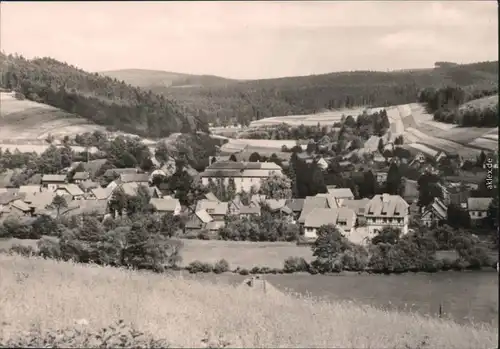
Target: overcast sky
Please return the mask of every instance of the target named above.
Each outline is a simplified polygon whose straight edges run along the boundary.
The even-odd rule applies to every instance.
[[[448,1],[326,2],[189,2],[1,2],[0,47],[5,53],[19,53],[29,58],[47,56],[70,63],[88,71],[99,71],[134,68],[160,70],[198,74],[209,74],[245,79],[315,74],[348,70],[384,70],[432,67],[435,61],[451,61],[461,63],[490,60],[498,60],[498,20],[497,1]]]

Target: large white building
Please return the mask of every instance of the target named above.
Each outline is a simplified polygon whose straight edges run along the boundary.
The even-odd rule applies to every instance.
[[[281,167],[273,162],[244,162],[220,161],[212,164],[208,167],[200,175],[201,180],[203,185],[208,186],[211,180],[216,181],[219,179],[227,186],[230,178],[234,179],[236,190],[236,192],[250,192],[252,187],[256,190],[260,189],[261,182],[273,174],[283,175]]]
[[[408,232],[409,214],[409,205],[401,196],[397,195],[382,194],[380,195],[375,195],[368,203],[365,208],[365,218],[370,238],[377,234],[379,232],[385,227],[391,227],[400,229],[403,235]]]

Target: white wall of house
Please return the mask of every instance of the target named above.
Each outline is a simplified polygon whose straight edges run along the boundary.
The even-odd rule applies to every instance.
[[[253,187],[257,192],[260,188],[260,186],[262,181],[268,177],[233,177],[235,183],[236,193],[240,193],[244,191],[249,193]],[[204,186],[208,186],[210,182],[210,177],[202,177],[202,182]],[[229,182],[229,178],[225,177],[221,178],[225,186],[227,186]],[[213,178],[213,181],[219,181],[215,178]]]
[[[399,217],[395,218],[391,217],[366,217],[366,222],[369,233],[370,236],[374,236],[385,227],[391,227],[400,229],[403,235],[408,233],[408,228],[409,218],[407,214],[403,217]]]
[[[309,227],[304,227],[304,237],[309,238],[317,238],[317,228]]]
[[[56,191],[58,187],[62,184],[65,184],[63,183],[46,183],[42,185],[44,186],[43,187],[47,188],[47,190],[54,191]]]

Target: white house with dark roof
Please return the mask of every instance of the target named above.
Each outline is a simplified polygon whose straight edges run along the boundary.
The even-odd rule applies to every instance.
[[[327,188],[329,194],[333,196],[337,201],[338,206],[342,206],[342,202],[345,200],[354,200],[355,198],[354,194],[350,188],[333,188],[329,187],[331,188]]]
[[[282,175],[282,168],[278,165],[272,162],[242,162],[222,161],[220,162],[215,162],[208,167],[199,175],[203,185],[208,186],[211,180],[216,180],[221,179],[224,184],[228,186],[229,179],[233,179],[236,187],[236,192],[250,192],[252,188],[259,190],[262,181],[274,174]]]
[[[472,224],[478,224],[482,220],[487,217],[488,208],[493,199],[494,198],[488,197],[469,197],[467,201],[467,208]]]
[[[66,175],[59,175],[47,174],[42,176],[42,187],[54,191],[56,190],[58,186],[63,185],[67,183],[67,179]]]
[[[374,196],[368,203],[365,208],[365,217],[369,235],[371,236],[375,235],[385,227],[391,227],[400,229],[403,235],[408,232],[409,214],[409,204],[399,195],[380,194]]]
[[[447,220],[447,206],[443,201],[438,198],[434,198],[433,202],[428,205],[422,209],[422,211],[420,219],[422,224],[426,226],[430,227],[435,224],[440,224]]]
[[[150,203],[157,212],[162,213],[170,213],[174,215],[175,216],[180,214],[182,208],[180,203],[178,199],[173,198],[169,197],[170,198],[152,198],[150,199]]]
[[[214,220],[219,221],[223,221],[229,211],[229,202],[224,202],[214,201],[203,199],[199,201],[198,200],[195,211],[205,210]]]
[[[355,230],[356,216],[355,212],[348,208],[342,207],[340,208],[315,208],[306,216],[304,224],[304,237],[311,239],[317,238],[317,231],[321,226],[330,224],[340,228],[341,233],[345,235],[348,239],[351,233]]]

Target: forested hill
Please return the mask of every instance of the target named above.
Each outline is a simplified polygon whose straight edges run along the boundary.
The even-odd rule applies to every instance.
[[[238,80],[229,79],[217,76],[209,75],[196,75],[145,69],[124,69],[120,70],[98,72],[102,75],[117,79],[138,87],[145,87],[149,88],[156,87],[170,87],[174,88],[197,87],[219,87],[226,86],[233,83],[238,82]]]
[[[325,109],[340,108],[363,105],[369,105],[374,107],[416,102],[420,90],[429,87],[459,86],[474,89],[488,89],[498,85],[498,61],[462,65],[438,63],[434,69],[427,69],[387,72],[356,71],[307,76],[237,82],[224,86],[172,88],[150,85],[153,91],[174,99],[179,103],[201,111],[207,115],[210,121],[225,121],[235,117],[237,121],[246,123],[252,120],[273,116],[314,113]]]
[[[104,77],[94,73],[89,73],[67,64],[55,60],[51,58],[40,58],[28,60],[18,56],[0,54],[0,86],[10,90],[15,90],[21,93],[27,98],[34,101],[47,104],[84,117],[98,124],[108,126],[114,130],[120,130],[150,137],[163,137],[175,132],[179,132],[187,119],[183,115],[180,107],[163,95],[157,95],[148,90],[143,90],[108,77]]]

